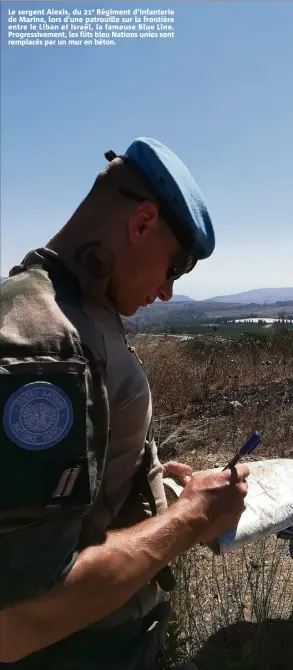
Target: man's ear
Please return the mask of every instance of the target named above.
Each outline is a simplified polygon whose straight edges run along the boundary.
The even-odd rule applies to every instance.
[[[133,244],[139,244],[152,234],[157,230],[159,218],[157,205],[150,201],[145,201],[134,209],[129,218],[128,225],[129,240]]]

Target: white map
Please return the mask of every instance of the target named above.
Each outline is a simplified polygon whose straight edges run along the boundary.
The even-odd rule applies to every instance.
[[[252,542],[262,539],[267,536],[276,533],[293,525],[293,459],[274,459],[248,463],[251,472],[248,481],[248,493],[246,499],[246,508],[237,526],[219,536],[216,541],[208,545],[216,553],[223,553]],[[164,484],[179,497],[183,489],[172,478],[164,479]]]

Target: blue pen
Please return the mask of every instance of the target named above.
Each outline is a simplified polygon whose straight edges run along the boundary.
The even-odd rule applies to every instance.
[[[261,442],[261,438],[259,432],[257,431],[251,435],[251,436],[245,443],[228,463],[223,470],[223,471],[230,468],[234,467],[242,457],[251,454],[259,444]]]

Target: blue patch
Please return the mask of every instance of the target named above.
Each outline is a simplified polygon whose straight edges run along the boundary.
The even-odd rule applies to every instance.
[[[5,406],[3,416],[3,427],[9,439],[24,449],[34,451],[47,449],[59,443],[69,432],[73,423],[73,410],[71,400],[64,390],[48,382],[35,382],[24,385],[10,396]]]

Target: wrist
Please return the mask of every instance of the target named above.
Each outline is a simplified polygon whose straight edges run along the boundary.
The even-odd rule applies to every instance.
[[[203,510],[201,502],[199,501],[196,507],[188,498],[182,497],[175,503],[177,518],[180,524],[184,540],[188,544],[187,549],[191,548],[195,544],[200,541],[206,530],[208,524],[208,520]]]

